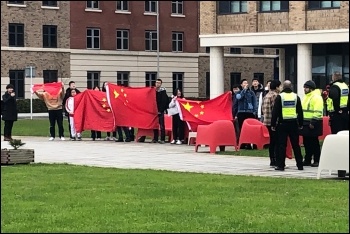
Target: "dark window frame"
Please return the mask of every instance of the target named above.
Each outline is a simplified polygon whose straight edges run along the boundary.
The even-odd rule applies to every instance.
[[[218,1],[217,4],[217,9],[218,15],[239,14],[247,14],[248,12],[248,1]],[[234,3],[235,2],[239,2],[239,11],[237,12],[232,11],[232,6]],[[242,2],[245,2],[246,6],[246,11],[243,11],[242,8],[244,7],[242,7],[244,3]]]
[[[157,41],[157,31],[150,30],[146,30],[148,31],[145,31],[145,51],[157,51],[158,42]],[[156,46],[155,47],[155,48],[152,47]],[[153,44],[154,43],[156,44]]]
[[[7,1],[7,4],[18,5],[25,5],[24,2],[25,1]]]
[[[265,74],[260,72],[261,73],[254,73],[253,76],[254,79],[258,79],[260,84],[264,85],[265,84],[264,80],[265,76]]]
[[[58,2],[57,4],[58,1],[42,1],[42,6],[49,7],[57,7],[58,6]]]
[[[176,15],[184,15],[184,1],[172,1],[172,7],[171,14]]]
[[[129,82],[130,72],[128,71],[118,71],[117,74],[117,83],[118,85],[127,87],[129,86]]]
[[[100,6],[99,1],[86,1],[86,9],[99,10],[100,8]],[[96,4],[98,5],[95,5]]]
[[[43,70],[43,83],[47,83],[58,82],[58,70]]]
[[[145,13],[157,13],[158,9],[157,8],[157,1],[145,1],[145,9],[144,7]]]
[[[310,10],[324,10],[335,9],[339,9],[341,4],[341,1],[331,1],[331,7],[322,7],[322,2],[324,1],[307,1],[307,9]],[[334,4],[334,2],[340,2],[339,6],[333,6]]]
[[[24,24],[18,23],[9,23],[8,28],[9,26],[8,33],[8,41],[9,47],[23,47],[25,46],[24,29]],[[14,35],[14,40],[12,44],[11,41],[12,41],[11,39],[12,35]],[[14,30],[11,30],[11,27],[14,27]],[[18,37],[22,36],[22,38],[20,38]],[[21,30],[18,29],[21,28]],[[18,41],[21,40],[22,39],[22,41]],[[13,31],[15,32],[10,32]]]
[[[184,47],[184,32],[172,32],[172,52],[183,52],[184,50],[183,45]],[[179,38],[180,36],[181,38],[181,39]],[[175,40],[174,38],[175,36]]]
[[[57,25],[43,25],[43,29],[42,27],[43,33],[42,31],[43,39],[43,48],[56,48],[58,47],[57,43],[58,33],[57,29]],[[52,29],[56,30],[55,31],[55,33],[52,33]]]
[[[209,98],[210,96],[210,72],[206,72],[205,75],[205,85],[206,83],[205,91],[206,97]]]
[[[145,87],[154,87],[155,85],[155,84],[157,77],[157,72],[145,72]]]
[[[242,54],[242,52],[241,48],[237,47],[231,47],[230,50],[230,54]]]
[[[87,35],[86,33],[86,48],[89,49],[100,49],[101,47],[100,48],[101,40],[101,32],[100,28],[94,28],[88,27],[86,31]],[[98,47],[95,47],[95,44],[94,39],[97,38],[98,38]],[[88,47],[89,38],[91,38],[91,48]],[[95,31],[98,31],[98,36],[95,35]],[[90,36],[88,35],[89,30],[91,30]]]
[[[234,85],[240,84],[240,82],[242,78],[241,79],[242,75],[241,72],[231,72],[230,75],[230,83],[231,89],[232,89]]]
[[[25,71],[23,70],[9,70],[9,74],[10,84],[14,85],[14,90],[17,99],[24,99],[25,97]],[[21,79],[22,83],[23,81],[23,87],[20,87],[19,83]]]
[[[173,91],[178,88],[179,89],[183,92],[184,78],[184,72],[173,72],[172,75],[172,81],[173,87]]]
[[[100,76],[101,72],[99,71],[87,71],[87,89],[92,89],[96,86],[99,86],[100,88]]]
[[[289,1],[259,1],[259,13],[264,13],[281,12],[289,12]],[[262,9],[263,3],[264,2],[269,2],[270,8],[270,10],[264,10]],[[273,2],[280,2],[280,9],[278,10],[274,10],[273,7]]]
[[[119,11],[129,12],[129,1],[117,1],[116,6],[116,10]]]
[[[117,41],[116,48],[118,50],[129,50],[129,43],[130,33],[128,29],[117,29],[116,34],[116,43]],[[126,36],[125,38],[125,34],[126,32]],[[118,37],[119,32],[120,34]],[[117,45],[119,44],[120,46]],[[126,43],[125,41],[126,39]]]
[[[254,48],[253,51],[254,55],[264,55],[265,51],[264,52],[264,48]]]

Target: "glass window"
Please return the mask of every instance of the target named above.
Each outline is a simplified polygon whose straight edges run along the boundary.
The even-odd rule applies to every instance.
[[[25,82],[24,77],[25,73],[24,70],[11,70],[9,71],[10,85],[11,83],[14,87],[14,91],[18,99],[22,99],[25,98]]]
[[[145,1],[145,12],[152,13],[156,13],[157,11],[157,1]]]
[[[87,28],[87,49],[100,49],[100,29],[92,28]]]
[[[9,26],[9,32],[8,30],[9,38],[9,46],[19,47],[23,47],[24,45],[24,24],[20,24],[10,23]]]
[[[241,73],[233,72],[231,73],[230,74],[230,83],[231,89],[232,89],[234,85],[240,84],[241,78]]]
[[[56,70],[43,70],[43,79],[44,83],[48,83],[57,82],[58,80],[58,71]]]
[[[334,72],[338,72],[342,73],[342,56],[340,55],[330,55],[329,57],[328,55],[327,68],[327,75],[330,79]]]
[[[117,1],[117,5],[116,10],[119,11],[126,11],[130,10],[128,8],[128,2],[130,1]]]
[[[218,6],[219,14],[224,14],[241,13],[246,13],[247,11],[247,1],[218,1]]]
[[[341,1],[308,1],[308,9],[314,9],[331,8],[339,8],[340,6]]]
[[[128,50],[129,48],[129,30],[117,30],[117,50]]]
[[[117,72],[117,84],[123,86],[128,87],[129,85],[129,76],[130,72],[126,71],[119,71],[121,72]]]
[[[174,72],[173,73],[172,77],[173,79],[173,91],[175,91],[175,89],[180,89],[183,93],[183,83],[184,73]]]
[[[175,52],[182,52],[183,50],[183,32],[173,32],[172,35],[172,51]]]
[[[43,48],[57,48],[57,26],[55,25],[43,25]]]
[[[97,85],[99,88],[100,84],[100,71],[88,71],[87,74],[87,89],[92,89],[96,87]]]
[[[55,7],[57,7],[57,1],[42,1],[42,6]]]
[[[157,72],[146,72],[145,75],[145,86],[148,87],[154,87],[155,85],[155,84],[157,77]]]
[[[99,9],[99,1],[86,1],[86,8],[89,9]]]
[[[313,56],[312,61],[312,71],[313,75],[314,73],[321,74],[319,73],[325,74],[326,72],[326,57],[324,56]]]
[[[260,4],[260,10],[261,12],[278,11],[287,11],[289,8],[289,1],[261,1]]]
[[[177,14],[182,15],[183,13],[183,1],[172,1],[172,14]]]
[[[206,97],[209,98],[210,96],[210,72],[206,72],[206,78],[205,76],[206,80],[205,78],[206,86]]]
[[[157,32],[155,31],[146,31],[145,34],[145,50],[148,51],[156,51],[157,49]]]

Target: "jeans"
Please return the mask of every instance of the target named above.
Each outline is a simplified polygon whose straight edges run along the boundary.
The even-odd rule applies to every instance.
[[[159,123],[161,135],[161,141],[165,141],[165,128],[164,113],[160,113],[162,114],[158,114]],[[159,131],[158,129],[154,129],[154,139],[152,140],[158,141],[159,135]]]
[[[60,110],[50,110],[48,111],[49,115],[50,129],[50,136],[54,138],[55,138],[55,123],[57,122],[59,133],[59,137],[64,137],[63,119],[63,114],[62,109],[58,109]]]

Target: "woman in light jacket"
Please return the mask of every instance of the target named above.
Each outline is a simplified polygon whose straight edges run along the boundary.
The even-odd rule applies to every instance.
[[[181,120],[180,117],[178,108],[176,104],[176,99],[179,98],[183,98],[183,95],[181,90],[180,89],[176,89],[174,92],[173,96],[172,94],[172,99],[169,105],[168,114],[171,115],[172,115],[172,127],[173,139],[171,142],[171,144],[176,144],[181,145],[184,141],[184,121]]]

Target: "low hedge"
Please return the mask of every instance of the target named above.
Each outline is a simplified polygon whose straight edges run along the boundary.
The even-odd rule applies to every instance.
[[[17,99],[17,108],[19,113],[30,113],[30,99]],[[33,113],[43,113],[48,112],[47,108],[43,100],[39,99],[33,99]]]

